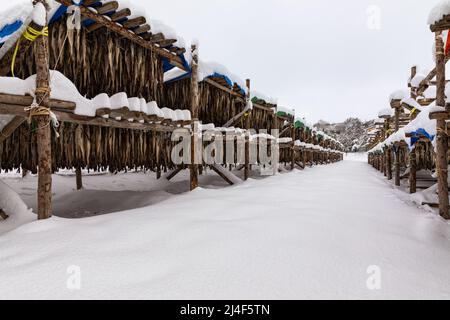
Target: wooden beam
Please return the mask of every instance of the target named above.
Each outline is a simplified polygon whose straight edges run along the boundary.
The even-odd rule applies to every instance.
[[[1,144],[14,133],[14,131],[22,125],[26,120],[26,118],[18,116],[15,116],[3,129],[0,133],[0,144]]]
[[[135,19],[130,19],[124,22],[123,25],[125,28],[130,29],[138,27],[141,25],[146,24],[146,18],[141,16],[142,17],[133,18]]]
[[[184,170],[184,167],[183,166],[179,166],[178,168],[174,170],[170,173],[167,175],[166,179],[169,181],[173,179],[177,174]]]
[[[127,8],[120,10],[116,12],[111,16],[111,20],[115,22],[120,20],[126,18],[131,15],[131,10]]]
[[[7,94],[0,93],[0,103],[8,104],[13,105],[17,105],[27,107],[31,106],[34,100],[34,98],[30,96],[23,96]],[[49,99],[49,107],[53,109],[65,110],[70,111],[74,111],[77,105],[73,102],[59,100],[53,99]]]
[[[185,53],[186,51],[186,49],[184,48],[172,47],[167,49],[170,50],[168,51],[175,53],[176,55],[180,55]]]
[[[150,131],[165,132],[173,132],[177,128],[173,126],[166,126],[159,124],[142,123],[138,122],[120,121],[110,118],[106,119],[101,117],[91,117],[74,114],[70,112],[58,110],[52,110],[58,119],[59,121],[73,123],[96,126],[119,128],[126,129]],[[23,106],[10,104],[0,103],[0,114],[21,116],[25,118],[29,116],[29,112],[25,111]]]
[[[84,0],[83,3],[84,6],[90,6],[96,3],[100,2],[100,0]]]
[[[167,39],[157,43],[158,46],[162,48],[166,48],[171,46],[178,41],[174,39]]]
[[[118,9],[119,5],[117,1],[112,1],[110,2],[104,3],[100,6],[95,8],[98,14],[103,15],[112,12],[116,11]]]
[[[132,31],[136,34],[139,35],[149,32],[151,28],[150,29],[150,25],[146,24],[142,25]]]
[[[90,33],[95,31],[104,27],[104,25],[100,23],[96,23],[92,24],[87,27],[86,28],[87,32]]]
[[[187,71],[187,68],[183,64],[181,58],[175,55],[169,51],[158,47],[139,36],[129,31],[124,27],[119,25],[115,22],[110,20],[110,19],[98,14],[91,11],[87,8],[82,5],[79,7],[82,15],[87,17],[92,20],[103,25],[110,30],[115,32],[120,35],[141,46],[148,49],[152,50],[156,53],[162,57],[167,58],[174,66],[178,67],[183,70]],[[66,6],[72,5],[72,0],[55,0],[58,2]]]
[[[237,93],[230,89],[224,86],[209,78],[206,78],[202,81],[205,82],[232,95],[241,99],[240,101],[244,102],[245,101],[243,95],[239,93]]]
[[[147,39],[149,43],[154,44],[155,44],[164,40],[165,38],[163,34],[162,33],[152,34],[150,32],[148,39],[146,37],[146,41]]]

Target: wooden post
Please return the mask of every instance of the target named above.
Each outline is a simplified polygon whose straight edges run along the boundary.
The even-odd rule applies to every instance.
[[[295,168],[295,160],[296,156],[295,143],[295,123],[293,123],[292,126],[291,130],[292,146],[291,163],[291,170],[294,170]]]
[[[387,152],[387,178],[388,180],[392,180],[393,176],[392,175],[392,153],[390,149],[388,147]]]
[[[411,69],[411,80],[416,76],[417,72],[417,66],[413,66]],[[412,85],[411,86],[411,90],[410,94],[411,98],[416,99],[417,97],[417,95]]]
[[[38,173],[38,219],[46,219],[52,217],[52,165],[51,142],[51,120],[49,114],[33,116],[33,120],[36,122],[37,132]],[[48,103],[50,94],[49,50],[48,43],[48,37],[44,36],[39,36],[36,41],[35,50],[35,61],[37,70],[36,81],[36,101],[40,107],[48,107]],[[43,5],[47,8],[46,0],[36,0],[35,6]],[[41,29],[46,26],[40,26]]]
[[[439,211],[441,216],[445,219],[450,219],[449,208],[448,179],[448,139],[446,131],[446,120],[441,118],[437,120],[437,157],[436,161],[438,176]],[[445,95],[445,59],[444,44],[441,31],[435,33],[436,51],[436,80],[437,84],[436,105],[442,107],[446,106]],[[446,111],[450,111],[448,107]]]
[[[82,177],[82,173],[81,168],[82,167],[78,166],[76,168],[76,184],[77,190],[81,190],[83,188]]]
[[[400,186],[400,147],[398,144],[395,148],[394,152],[395,156],[394,162],[395,172],[395,181],[394,181],[396,186]]]
[[[244,174],[244,181],[247,181],[250,175],[250,122],[250,112],[249,110],[245,116],[245,128],[247,131],[247,133],[245,137],[245,155]],[[251,84],[250,79],[246,79],[246,84],[248,92],[247,91],[247,96],[248,102],[251,98],[251,94],[250,92],[251,88]]]
[[[415,148],[411,151],[410,156],[410,174],[409,178],[410,188],[410,192],[411,194],[416,193],[417,181],[417,163],[416,150]]]
[[[198,74],[198,47],[194,44],[191,48],[192,57],[191,70],[191,111],[192,119],[194,123],[192,127],[191,148],[190,180],[190,189],[191,191],[195,189],[199,186],[198,177],[198,166],[196,162],[197,158],[196,156],[197,150],[198,133],[198,129],[196,124],[199,120],[199,114],[198,110],[199,106],[199,97]]]

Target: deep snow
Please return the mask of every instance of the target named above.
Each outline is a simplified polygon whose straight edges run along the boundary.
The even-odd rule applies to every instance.
[[[131,199],[123,208],[146,206],[138,209],[82,219],[55,218],[42,222],[33,222],[0,236],[0,296],[4,299],[18,298],[51,299],[108,298],[184,299],[237,299],[366,298],[371,299],[390,298],[450,298],[450,225],[437,216],[413,205],[408,196],[390,186],[381,175],[367,164],[363,155],[353,155],[344,162],[327,166],[320,166],[264,179],[260,178],[229,188],[213,176],[203,177],[203,188],[191,193],[181,193],[186,186],[185,175],[180,176],[172,183],[160,182],[159,188],[167,191],[155,191],[150,175],[132,174],[113,176],[93,176],[85,179],[86,191],[73,192],[74,177],[55,177],[58,192],[56,209],[64,203],[61,197],[66,197],[76,211],[97,208],[100,212],[107,199]],[[366,287],[368,266],[378,266],[381,271],[381,289],[372,291]],[[67,272],[70,266],[79,266],[81,271],[81,290],[68,290],[66,283],[70,276]],[[4,180],[21,194],[31,191],[19,188],[25,183],[30,189],[34,176],[24,182],[11,177]],[[27,203],[33,202],[30,197],[23,197]]]

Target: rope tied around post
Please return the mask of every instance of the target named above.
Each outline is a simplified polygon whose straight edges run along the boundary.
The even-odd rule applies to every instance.
[[[37,131],[45,128],[51,125],[54,131],[57,138],[59,138],[59,134],[56,129],[57,128],[59,127],[59,122],[57,119],[56,115],[52,112],[50,108],[42,106],[36,103],[34,103],[29,107],[24,108],[25,111],[29,113],[28,118],[28,123],[31,124],[34,117],[43,116],[48,116],[49,118],[49,122],[45,125],[39,128],[34,129],[33,132],[37,132]]]
[[[37,38],[41,36],[48,37],[49,33],[48,31],[48,27],[44,27],[41,31],[37,30],[30,26],[28,26],[22,36],[17,42],[14,52],[11,65],[11,72],[14,78],[15,76],[14,69],[17,56],[20,46],[21,40],[22,42],[22,37],[31,42],[35,42]]]

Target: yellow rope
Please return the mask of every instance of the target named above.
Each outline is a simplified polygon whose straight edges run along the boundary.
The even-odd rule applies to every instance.
[[[31,42],[34,42],[38,37],[43,36],[48,37],[48,27],[44,27],[42,31],[37,30],[30,26],[29,25],[23,34],[22,37]],[[15,63],[19,49],[22,38],[20,38],[17,42],[13,56],[12,60],[11,69],[11,70],[13,77],[15,77],[14,70]]]
[[[34,103],[30,107],[26,107],[24,110],[27,112],[29,112],[28,123],[31,123],[33,117],[38,116],[47,116],[51,115],[51,111],[50,108],[40,106]]]

